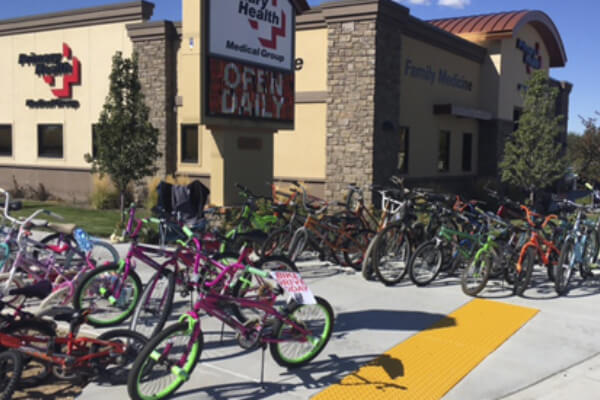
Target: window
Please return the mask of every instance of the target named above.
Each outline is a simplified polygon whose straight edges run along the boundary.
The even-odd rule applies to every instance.
[[[462,154],[462,171],[471,171],[472,165],[472,134],[468,133],[463,133]]]
[[[0,125],[0,156],[12,156],[12,125]]]
[[[450,131],[440,131],[439,142],[438,165],[438,171],[445,172],[449,170],[450,152]]]
[[[96,159],[98,152],[97,132],[97,124],[92,124],[92,158],[95,159]]]
[[[63,158],[63,126],[58,124],[48,124],[46,125],[38,125],[38,156],[46,158]]]
[[[186,163],[198,163],[198,125],[182,125],[181,130],[181,162]]]
[[[409,127],[401,127],[399,131],[400,137],[400,150],[398,154],[398,171],[402,173],[408,173],[408,165],[409,143]]]

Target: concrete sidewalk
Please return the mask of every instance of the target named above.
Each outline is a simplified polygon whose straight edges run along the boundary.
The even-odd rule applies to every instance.
[[[233,332],[226,329],[223,342],[220,337],[221,326],[213,319],[202,319],[206,346],[191,379],[175,394],[174,399],[307,399],[354,371],[380,354],[434,323],[472,299],[462,294],[457,277],[443,277],[424,289],[416,287],[406,280],[394,287],[386,287],[376,282],[367,282],[358,274],[348,274],[338,269],[316,263],[302,266],[303,274],[315,294],[325,297],[334,307],[336,322],[331,340],[320,356],[304,368],[289,371],[276,365],[267,350],[265,357],[265,384],[259,386],[261,351],[244,351],[237,345]],[[539,267],[534,277],[534,287],[526,291],[526,298],[514,297],[510,289],[497,282],[491,282],[481,297],[538,309],[538,314],[459,382],[443,398],[447,400],[552,399],[559,397],[542,397],[562,393],[562,397],[584,399],[598,398],[600,379],[600,342],[596,339],[600,320],[600,281],[573,282],[573,288],[567,297],[557,297],[552,286],[546,281],[545,272]],[[109,398],[127,398],[126,388],[100,385],[93,383],[85,388],[80,398],[88,400],[105,400]],[[444,378],[432,372],[431,380]],[[180,314],[173,312],[173,320]]]

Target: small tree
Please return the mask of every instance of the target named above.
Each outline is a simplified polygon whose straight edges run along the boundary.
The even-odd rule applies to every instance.
[[[531,200],[535,190],[546,188],[565,174],[566,160],[561,156],[562,146],[558,141],[558,137],[561,131],[562,116],[556,116],[556,101],[558,94],[558,89],[550,86],[548,78],[544,71],[536,71],[528,82],[524,100],[523,112],[519,120],[519,126],[511,138],[507,140],[505,146],[504,157],[500,164],[502,181],[515,185],[530,192]]]
[[[149,123],[149,109],[145,103],[138,75],[138,66],[137,57],[135,52],[132,59],[122,57],[121,52],[117,52],[113,58],[113,64],[110,76],[110,89],[101,113],[96,130],[97,153],[95,158],[88,153],[85,157],[85,161],[92,164],[92,171],[110,176],[120,194],[121,223],[123,219],[125,193],[130,182],[140,181],[145,177],[153,175],[157,170],[155,162],[161,155],[157,148],[159,132]]]
[[[586,180],[596,182],[600,181],[600,126],[596,125],[598,119],[594,118],[587,119],[581,118],[585,129],[583,135],[569,134],[567,152],[569,161],[580,177]]]

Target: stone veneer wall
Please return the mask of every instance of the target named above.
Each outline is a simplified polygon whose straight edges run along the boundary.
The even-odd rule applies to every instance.
[[[372,184],[374,169],[373,160],[374,140],[375,101],[376,25],[375,15],[372,20],[341,22],[328,22],[328,61],[327,82],[328,86],[326,151],[327,157],[325,195],[327,200],[342,200],[348,183],[355,183],[362,187]],[[365,193],[369,198],[371,193]]]
[[[397,172],[398,160],[398,154],[400,150],[400,136],[399,132],[400,120],[401,78],[402,58],[401,22],[382,11],[377,21],[376,56],[375,118],[374,135],[374,149],[373,158],[374,170],[373,183],[383,185],[387,183],[392,175]]]
[[[168,21],[163,21],[156,23],[147,23],[128,26],[133,43],[134,51],[138,53],[139,75],[146,102],[150,109],[150,123],[160,131],[158,147],[163,156],[157,161],[159,177],[176,172],[177,142],[176,113],[174,107],[174,102],[177,84],[176,80],[177,70],[176,56],[179,45],[179,39],[174,25]]]

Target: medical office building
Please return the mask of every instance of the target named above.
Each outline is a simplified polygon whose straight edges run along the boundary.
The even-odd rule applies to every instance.
[[[235,152],[240,161],[240,179],[251,179],[252,166],[265,164],[279,181],[302,180],[315,194],[339,199],[350,181],[360,184],[384,183],[391,174],[404,175],[408,182],[442,186],[457,190],[469,189],[479,178],[495,177],[505,138],[513,132],[522,108],[522,93],[533,70],[563,67],[568,59],[560,36],[550,17],[540,11],[519,11],[424,22],[410,15],[409,9],[389,0],[347,0],[324,3],[296,17],[295,128],[267,136],[240,132]],[[13,176],[21,184],[37,185],[42,182],[50,192],[65,199],[86,199],[92,188],[92,179],[83,154],[93,152],[93,130],[108,91],[112,57],[118,50],[128,57],[134,50],[139,54],[141,80],[151,112],[151,122],[161,133],[159,144],[163,157],[158,162],[161,174],[176,173],[198,178],[210,184],[212,163],[219,159],[219,149],[213,133],[201,123],[202,94],[200,0],[183,0],[183,22],[149,21],[154,5],[141,1],[0,21],[0,48],[5,56],[0,61],[0,187],[12,187]],[[570,83],[551,81],[560,91],[556,112],[565,115],[562,142],[566,142]],[[263,154],[275,154],[270,160]]]

